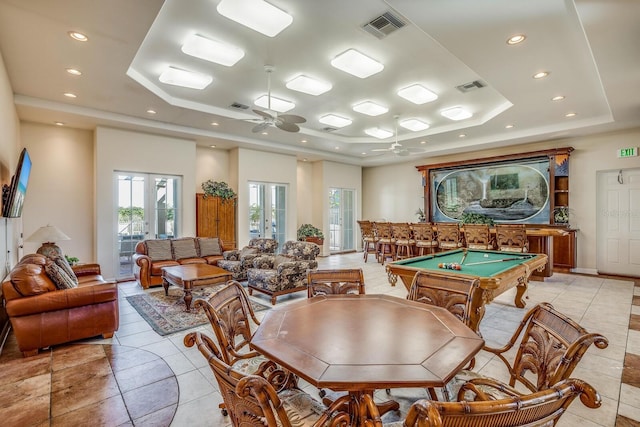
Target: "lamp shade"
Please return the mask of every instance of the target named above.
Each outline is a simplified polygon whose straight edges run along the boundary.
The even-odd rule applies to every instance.
[[[70,240],[72,239],[56,227],[51,225],[40,227],[40,228],[32,234],[25,240],[28,242],[36,242],[40,243],[45,242],[54,242],[64,240]]]

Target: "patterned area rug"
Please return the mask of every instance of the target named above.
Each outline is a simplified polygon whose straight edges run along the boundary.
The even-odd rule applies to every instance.
[[[224,285],[200,287],[192,290],[193,301],[191,305],[192,309],[190,313],[186,312],[182,289],[172,286],[169,290],[169,295],[165,296],[164,289],[125,297],[129,302],[156,332],[162,336],[171,334],[205,324],[209,322],[203,310],[196,310],[194,306],[196,299],[206,299]],[[269,306],[250,300],[255,312],[269,309]]]

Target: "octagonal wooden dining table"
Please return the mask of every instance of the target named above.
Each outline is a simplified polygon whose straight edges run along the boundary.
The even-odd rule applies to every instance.
[[[340,295],[320,296],[273,308],[266,314],[251,341],[252,347],[315,386],[349,393],[349,409],[353,425],[363,425],[366,418],[365,395],[373,397],[374,390],[404,387],[442,387],[476,355],[485,342],[446,309],[391,296],[371,295]],[[381,405],[387,410],[398,409],[397,402],[386,402]]]

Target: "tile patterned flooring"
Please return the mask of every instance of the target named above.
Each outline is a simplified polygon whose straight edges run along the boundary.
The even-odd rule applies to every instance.
[[[111,340],[92,339],[43,351],[34,358],[22,359],[17,349],[14,337],[10,335],[0,360],[0,424],[10,426],[86,425],[129,426],[230,426],[218,409],[221,398],[214,379],[204,359],[196,349],[185,347],[182,342],[185,332],[163,337],[156,334],[129,304],[124,296],[144,291],[133,282],[120,283],[120,328]],[[603,407],[592,411],[576,400],[558,423],[560,427],[640,426],[640,280],[556,273],[544,282],[531,282],[526,300],[528,308],[543,300],[549,302],[590,331],[601,333],[609,339],[609,347],[603,350],[591,346],[573,375],[592,384],[601,394]],[[509,291],[487,306],[487,312],[481,324],[481,330],[488,344],[494,346],[507,340],[527,310],[513,307],[514,291]],[[365,265],[361,252],[320,258],[320,268],[364,268],[367,293],[381,293],[405,297],[406,291],[400,282],[395,288],[389,285],[383,266],[370,259]],[[501,362],[482,352],[477,357],[476,370],[500,379],[508,378]],[[422,397],[419,390],[392,390],[392,398],[401,399],[406,395]],[[306,297],[305,292],[278,297],[278,305]],[[208,325],[194,329],[213,335]],[[313,395],[317,392],[308,384],[302,386]],[[252,297],[268,303],[266,295]],[[378,391],[381,400],[386,398],[384,391]]]

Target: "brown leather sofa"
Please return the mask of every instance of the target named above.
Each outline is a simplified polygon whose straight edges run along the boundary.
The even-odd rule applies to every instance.
[[[141,241],[136,245],[135,252],[132,258],[134,263],[134,275],[139,285],[145,289],[150,287],[162,285],[162,268],[167,267],[187,264],[204,263],[217,266],[217,261],[223,259],[224,245],[220,238],[186,237],[187,238],[147,240]]]
[[[36,355],[41,348],[100,335],[105,338],[111,338],[119,325],[118,296],[117,283],[105,281],[101,275],[99,264],[83,264],[72,268],[78,281],[77,287],[66,289],[58,289],[46,271],[47,258],[39,254],[25,255],[12,270],[7,278],[2,284],[2,294],[10,321],[20,350],[25,357]]]

